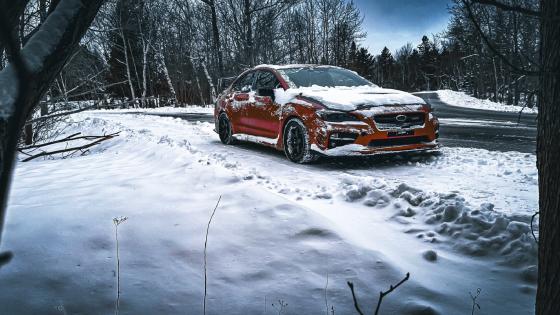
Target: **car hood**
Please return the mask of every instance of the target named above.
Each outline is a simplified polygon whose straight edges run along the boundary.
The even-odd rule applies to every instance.
[[[424,100],[409,93],[391,89],[386,89],[375,86],[343,87],[327,87],[314,86],[305,88],[289,89],[285,91],[292,96],[299,96],[317,101],[321,103],[329,109],[346,111],[365,110],[387,105],[416,105],[425,104]]]

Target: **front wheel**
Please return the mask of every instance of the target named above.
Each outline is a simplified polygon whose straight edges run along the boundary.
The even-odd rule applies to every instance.
[[[290,161],[297,163],[308,163],[317,160],[318,156],[310,149],[310,144],[308,132],[303,122],[298,119],[291,119],[285,126],[283,135],[284,149],[285,154]]]
[[[219,116],[218,123],[218,132],[220,139],[223,144],[230,145],[235,143],[235,140],[232,135],[232,127],[230,122],[226,114],[222,112]]]

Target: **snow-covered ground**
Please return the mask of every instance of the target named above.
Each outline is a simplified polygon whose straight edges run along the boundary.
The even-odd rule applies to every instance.
[[[537,108],[524,108],[520,106],[509,105],[501,103],[497,103],[490,100],[484,100],[473,97],[468,95],[463,92],[459,92],[450,90],[438,90],[436,92],[441,100],[449,105],[470,108],[485,110],[489,110],[507,112],[519,112],[523,109],[523,113],[537,113]],[[428,93],[433,93],[431,92],[425,92]]]
[[[68,133],[100,134],[121,131],[120,136],[96,147],[86,156],[19,163],[16,169],[2,247],[13,250],[16,258],[0,271],[3,287],[0,291],[0,305],[11,314],[46,314],[75,313],[86,310],[99,314],[112,312],[115,299],[115,249],[113,217],[130,217],[119,228],[121,266],[121,314],[154,314],[201,313],[204,287],[203,258],[205,228],[219,195],[222,199],[210,228],[208,244],[208,314],[278,314],[278,299],[288,303],[282,314],[317,314],[333,306],[337,314],[353,314],[352,297],[345,281],[354,281],[361,306],[371,313],[379,292],[398,282],[409,271],[412,278],[383,300],[382,314],[469,314],[471,307],[469,291],[483,290],[478,301],[484,314],[530,314],[534,308],[536,248],[528,223],[537,203],[537,174],[534,155],[463,148],[444,148],[440,155],[373,159],[331,160],[312,165],[293,165],[280,152],[250,144],[223,146],[209,123],[191,123],[173,118],[94,111],[74,115]]]

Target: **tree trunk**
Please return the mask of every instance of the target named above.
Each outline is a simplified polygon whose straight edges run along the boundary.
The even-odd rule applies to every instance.
[[[203,60],[202,63],[202,67],[208,82],[210,91],[211,103],[213,103],[216,101],[217,97],[217,93],[211,77],[207,69],[206,63]]]
[[[55,11],[62,6],[60,14],[50,15],[45,23],[40,26],[42,31],[33,36],[22,50],[27,54],[34,54],[42,63],[29,68],[24,74],[21,70],[23,63],[18,60],[0,72],[0,81],[6,82],[7,78],[13,79],[8,86],[4,86],[0,91],[0,141],[0,229],[2,227],[14,162],[17,143],[27,116],[33,107],[38,103],[78,45],[81,38],[93,20],[104,0],[81,1],[77,0],[61,0]],[[10,26],[9,21],[18,19],[11,16],[2,20],[0,27],[0,33],[2,33],[2,41],[6,41]],[[38,45],[52,49],[39,51],[28,50],[28,47]],[[11,4],[5,5],[8,1],[2,1],[2,12],[5,17]],[[12,1],[16,4],[28,2],[26,1]],[[43,37],[46,32],[51,37]],[[11,47],[14,52],[17,48]]]
[[[244,0],[244,24],[246,33],[245,34],[245,48],[246,62],[248,66],[253,66],[254,61],[253,60],[253,46],[252,23],[252,14],[250,5],[252,1],[248,0]]]
[[[172,99],[174,102],[174,106],[178,105],[177,95],[175,90],[166,64],[164,55],[163,54],[163,47],[160,47],[159,51],[157,53],[157,58],[164,76],[168,85],[169,90],[171,94]]]
[[[198,73],[197,67],[195,66],[194,59],[192,56],[189,56],[189,59],[191,63],[195,80],[199,94],[201,105],[204,105],[205,102],[201,87],[199,78]]]
[[[130,64],[128,56],[128,47],[127,43],[122,26],[121,25],[120,34],[122,39],[124,52],[125,62],[127,77],[131,95],[131,98],[134,102],[134,107],[137,107],[135,100],[136,99],[135,92],[132,80],[130,68]]]
[[[539,250],[538,283],[536,307],[536,315],[560,314],[560,195],[559,191],[560,183],[560,46],[560,2],[556,0],[540,0],[541,10],[544,15],[541,24],[541,61],[544,72],[540,76],[540,90],[538,124],[537,164],[539,175]]]
[[[223,55],[221,49],[220,35],[218,26],[215,2],[214,0],[210,0],[208,4],[210,6],[212,23],[213,41],[215,53],[216,53],[218,62],[218,73],[221,78],[224,70],[223,67]]]
[[[142,81],[143,85],[142,92],[142,106],[146,107],[145,102],[145,101],[147,94],[147,79],[148,81],[147,74],[147,58],[149,51],[150,46],[148,41],[142,39],[143,56],[142,65]]]

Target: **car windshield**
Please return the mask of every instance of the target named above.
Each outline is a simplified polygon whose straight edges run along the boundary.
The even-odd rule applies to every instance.
[[[279,71],[292,86],[297,88],[302,87],[310,87],[314,85],[329,87],[343,86],[348,87],[363,86],[367,85],[370,86],[374,86],[372,83],[358,75],[355,72],[340,68],[328,67],[303,67],[301,68],[291,68],[283,69]]]

